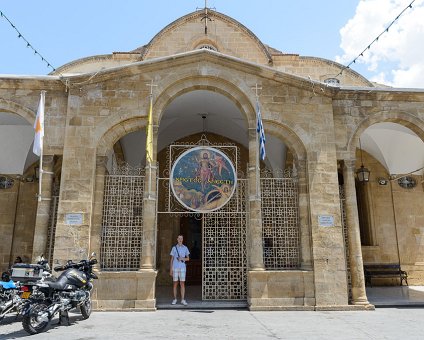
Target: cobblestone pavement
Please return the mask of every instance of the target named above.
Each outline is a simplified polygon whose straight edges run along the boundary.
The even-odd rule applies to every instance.
[[[298,311],[288,312],[250,312],[246,310],[160,310],[156,312],[94,312],[88,320],[82,320],[80,314],[71,314],[71,326],[57,325],[59,319],[55,318],[46,332],[31,337],[31,339],[58,339],[62,340],[117,339],[216,339],[424,339],[424,308],[381,308],[374,311],[336,312],[304,312]],[[14,317],[7,317],[0,326],[0,339],[16,339],[28,336],[22,328],[21,321],[14,322]]]

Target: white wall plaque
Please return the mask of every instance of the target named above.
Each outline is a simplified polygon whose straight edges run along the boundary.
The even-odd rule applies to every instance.
[[[83,214],[81,213],[69,213],[65,214],[65,224],[70,225],[82,225],[83,223]]]
[[[332,215],[319,215],[318,218],[318,225],[324,227],[334,227],[334,216]]]

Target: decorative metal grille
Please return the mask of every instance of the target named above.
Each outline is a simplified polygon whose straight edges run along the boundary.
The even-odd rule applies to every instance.
[[[198,143],[176,143],[170,146],[166,156],[168,168],[164,169],[163,177],[159,179],[159,194],[164,195],[165,201],[164,211],[157,211],[161,213],[182,216],[191,216],[202,219],[202,299],[207,300],[245,300],[247,296],[247,261],[246,238],[248,218],[248,208],[247,181],[244,174],[241,170],[239,148],[233,144],[211,144],[204,135]],[[229,202],[220,209],[209,213],[202,214],[192,211],[187,211],[173,196],[169,183],[170,170],[175,160],[184,152],[199,145],[208,145],[218,149],[226,154],[232,161],[237,172],[237,184],[235,192]]]
[[[101,269],[107,271],[127,271],[138,270],[140,267],[140,260],[142,249],[143,227],[143,212],[144,170],[140,167],[132,167],[127,164],[114,167],[110,175],[105,175],[105,183],[103,205],[102,232],[101,241]]]
[[[341,212],[342,232],[343,230],[344,244],[346,264],[346,271],[348,287],[349,297],[349,301],[351,301],[352,293],[351,289],[352,287],[351,282],[350,259],[349,253],[348,232],[346,220],[346,204],[344,187],[343,185],[339,185],[340,208]]]
[[[247,185],[247,180],[239,180],[236,193],[227,205],[216,212],[203,214],[203,225],[202,229],[203,245],[203,274],[202,297],[205,300],[242,300],[247,298],[247,261],[246,238],[247,222],[246,201],[247,197],[246,193]],[[244,212],[237,211],[237,207],[242,207]]]
[[[45,253],[46,259],[51,266],[53,263],[53,257],[55,241],[55,237],[57,220],[57,216],[59,201],[59,194],[60,190],[59,181],[55,180],[52,187],[52,194],[50,206],[48,226],[47,233],[47,241]]]
[[[298,180],[290,170],[274,172],[264,169],[261,173],[260,183],[261,187],[261,199],[262,222],[264,263],[266,269],[292,269],[299,268],[300,264],[299,255],[299,218],[298,195]]]
[[[59,195],[56,195],[51,197],[51,203],[49,215],[49,218],[47,234],[47,241],[46,250],[45,254],[49,264],[52,265],[53,261],[53,257],[55,242],[55,236],[56,228],[57,216],[59,201]]]

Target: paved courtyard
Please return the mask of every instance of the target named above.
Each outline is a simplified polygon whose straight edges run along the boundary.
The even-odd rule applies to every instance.
[[[250,312],[246,310],[160,310],[156,312],[94,312],[89,320],[82,320],[80,315],[72,314],[70,326],[58,326],[56,318],[47,332],[30,337],[33,339],[71,339],[75,340],[102,339],[214,339],[423,339],[424,333],[424,308],[414,307],[400,307],[396,308],[378,308],[374,311],[350,312]],[[0,339],[16,339],[28,336],[19,322],[12,322],[13,318],[9,317],[0,326]]]

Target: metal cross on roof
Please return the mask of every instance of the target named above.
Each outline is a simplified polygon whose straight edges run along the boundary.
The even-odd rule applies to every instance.
[[[209,16],[208,9],[213,9],[207,7],[207,0],[205,0],[204,13],[204,15],[201,20],[202,21],[204,20],[205,29],[204,31],[206,36],[208,33],[208,21],[212,21],[212,20]]]

